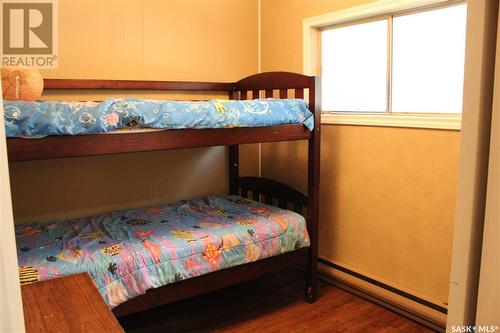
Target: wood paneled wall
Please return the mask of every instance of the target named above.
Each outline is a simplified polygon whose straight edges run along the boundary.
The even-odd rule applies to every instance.
[[[45,78],[127,79],[205,81],[235,81],[258,71],[258,5],[256,0],[233,1],[230,5],[225,0],[164,0],[59,0],[59,69],[42,71]],[[157,152],[33,162],[11,163],[11,176],[15,223],[36,220],[48,220],[85,215],[113,209],[145,206],[213,193],[225,193],[228,187],[226,150],[220,147],[201,149]],[[241,175],[256,175],[259,169],[258,145],[242,146]],[[47,98],[87,100],[100,99],[110,94],[63,92],[47,94]],[[192,99],[211,98],[206,95],[169,94],[170,98]],[[143,97],[166,98],[166,94],[157,92]],[[131,95],[119,92],[113,96]]]

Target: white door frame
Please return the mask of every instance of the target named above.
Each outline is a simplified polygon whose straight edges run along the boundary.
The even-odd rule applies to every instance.
[[[484,1],[468,0],[467,32],[462,129],[460,160],[459,184],[457,196],[456,221],[454,230],[453,253],[450,282],[447,330],[452,332],[452,326],[475,325],[477,300],[485,208],[489,148],[491,125],[491,114],[493,95],[493,88],[495,57],[495,46],[498,18],[498,0],[488,0]]]
[[[482,251],[478,298],[477,306],[476,325],[487,326],[495,326],[500,327],[500,316],[498,312],[500,308],[500,64],[500,33],[497,37],[497,45],[493,103],[491,126],[491,132],[488,177]]]
[[[0,297],[0,332],[15,333],[25,331],[24,324],[24,320],[20,287],[19,278],[16,246],[11,198],[9,172],[7,153],[2,97],[1,82],[0,83]]]

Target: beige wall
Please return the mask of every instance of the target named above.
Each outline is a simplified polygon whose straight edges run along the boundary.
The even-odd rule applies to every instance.
[[[59,69],[42,73],[47,78],[95,78],[118,79],[232,81],[257,72],[258,68],[258,6],[255,0],[234,1],[230,6],[225,0],[180,0],[176,1],[130,0],[88,1],[59,0]],[[105,210],[148,205],[211,193],[222,193],[227,191],[226,153],[223,147],[204,149],[156,152],[47,161],[11,163],[12,193],[16,223],[34,220],[46,220],[90,214]],[[248,146],[243,148],[249,157],[242,167],[242,174],[254,174],[258,171],[257,146]],[[92,95],[63,95],[64,98],[89,99]]]
[[[460,131],[452,131],[335,125],[323,125],[322,132],[321,184],[320,209],[320,256],[439,304],[443,305],[447,302],[458,163]],[[369,1],[284,1],[262,0],[262,71],[277,70],[302,71],[302,19],[364,3]],[[262,176],[278,179],[306,190],[306,145],[294,143],[263,144],[262,159]],[[297,160],[297,167],[289,168],[289,160]],[[284,173],[285,168],[290,172]]]
[[[230,6],[226,0],[59,0],[59,70],[46,72],[46,77],[55,78],[85,78],[171,80],[195,80],[230,81],[239,79],[243,76],[254,74],[257,69],[257,2],[253,0],[245,0],[233,1]]]

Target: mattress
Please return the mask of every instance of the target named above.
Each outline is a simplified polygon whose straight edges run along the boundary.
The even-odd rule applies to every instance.
[[[131,98],[111,98],[100,102],[69,102],[47,101],[30,102],[20,101],[4,101],[4,113],[6,132],[7,137],[41,137],[53,135],[78,135],[107,133],[126,128],[177,129],[229,128],[240,127],[256,127],[289,124],[302,124],[312,131],[314,124],[314,119],[305,101],[301,99],[262,99],[238,101],[218,100],[190,102],[182,101],[161,101]]]
[[[104,213],[94,216],[54,222],[46,224],[33,223],[15,226],[21,284],[25,284],[82,272],[88,272],[107,304],[112,308],[151,289],[218,270],[252,262],[309,246],[310,243],[304,218],[296,213],[235,196],[211,196],[154,207]]]

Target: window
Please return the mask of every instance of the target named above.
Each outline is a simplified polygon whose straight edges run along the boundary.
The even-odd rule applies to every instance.
[[[381,20],[372,22],[347,26],[329,30],[323,32],[322,53],[323,110],[348,111],[381,112],[387,111],[387,33],[388,29],[387,20]]]
[[[380,114],[459,115],[462,110],[462,104],[465,46],[466,4],[457,4],[445,7],[434,8],[391,15],[380,15],[375,19],[366,19],[352,23],[343,23],[321,30],[322,107],[324,111],[340,112],[353,114],[357,112]]]

